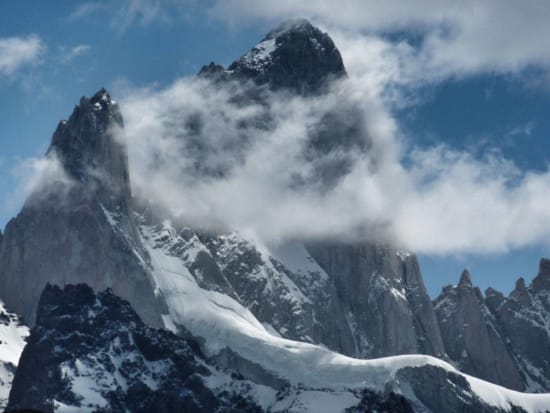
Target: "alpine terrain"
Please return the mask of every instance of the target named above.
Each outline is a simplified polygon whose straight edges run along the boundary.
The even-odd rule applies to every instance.
[[[474,286],[471,275],[465,271],[457,285],[446,287],[433,303],[427,292],[415,254],[390,243],[356,239],[296,239],[279,243],[265,242],[239,231],[213,231],[206,225],[179,219],[150,199],[133,194],[121,107],[103,88],[90,98],[83,97],[68,119],[59,123],[45,157],[59,167],[28,197],[20,213],[9,222],[0,241],[0,298],[12,314],[0,308],[0,399],[10,412],[24,409],[51,412],[550,412],[550,289],[550,261],[542,259],[538,274],[528,287],[522,278],[508,297],[490,288],[484,293]],[[272,119],[270,96],[324,96],[332,93],[331,85],[347,76],[343,60],[331,37],[305,20],[292,20],[271,31],[257,45],[226,68],[211,62],[200,70],[196,80],[233,93],[235,106],[261,105],[264,115],[241,126],[269,132]],[[360,109],[345,101],[337,101],[310,130],[302,159],[311,166],[311,175],[295,177],[294,187],[327,191],[348,174],[357,156],[370,159],[376,169],[376,153],[369,140]],[[189,173],[216,179],[231,173],[231,166],[208,163],[208,147],[201,144],[201,127],[209,120],[188,112],[177,114],[187,128],[185,148],[197,158]],[[226,158],[238,163],[248,142],[244,139],[227,143]]]

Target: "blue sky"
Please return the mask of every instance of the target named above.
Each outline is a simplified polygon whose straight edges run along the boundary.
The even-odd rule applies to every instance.
[[[550,14],[550,3],[535,1],[519,13],[520,2],[506,1],[501,8],[478,9],[473,19],[467,6],[459,10],[447,4],[445,9],[436,10],[440,5],[433,3],[434,12],[423,12],[398,1],[399,8],[385,8],[375,3],[349,0],[336,11],[324,0],[296,6],[289,2],[211,1],[206,2],[184,1],[125,0],[86,2],[3,2],[0,7],[0,190],[4,195],[0,205],[0,227],[17,213],[22,201],[20,186],[24,176],[25,161],[42,155],[59,120],[67,117],[82,95],[90,95],[105,85],[115,98],[131,89],[146,87],[163,88],[182,77],[195,74],[202,65],[212,61],[227,64],[251,48],[281,19],[303,15],[333,34],[350,70],[359,73],[362,67],[391,64],[383,74],[368,70],[364,82],[373,82],[373,88],[396,89],[400,92],[384,100],[408,147],[431,148],[443,144],[450,149],[470,154],[483,163],[488,154],[513,162],[521,174],[545,172],[550,161],[550,83],[548,50],[541,40],[548,37],[545,20]],[[435,295],[443,285],[456,282],[463,268],[469,268],[476,283],[484,289],[490,285],[505,292],[511,291],[516,277],[524,275],[528,281],[535,275],[540,257],[550,255],[550,249],[544,235],[533,241],[519,242],[511,248],[472,253],[471,248],[428,249],[418,254],[429,291]],[[519,27],[523,37],[506,38]],[[20,46],[10,49],[9,39],[21,41]],[[422,0],[422,6],[430,5],[430,0]],[[471,194],[464,193],[465,203]]]

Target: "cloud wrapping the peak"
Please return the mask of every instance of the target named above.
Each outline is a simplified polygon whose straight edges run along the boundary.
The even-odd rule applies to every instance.
[[[67,174],[59,158],[52,153],[47,156],[39,158],[32,157],[24,159],[17,163],[11,172],[15,179],[16,185],[10,196],[6,197],[5,208],[11,210],[25,202],[41,202],[51,194],[55,194],[58,200],[64,199],[66,195],[74,183]]]
[[[233,24],[261,20],[273,22],[297,16],[305,16],[334,31],[344,31],[353,36],[372,35],[384,36],[393,33],[407,34],[420,39],[417,43],[409,42],[414,49],[414,64],[420,66],[427,77],[460,76],[483,71],[507,72],[520,70],[529,65],[540,65],[550,68],[550,50],[545,43],[549,33],[550,8],[545,0],[522,1],[518,0],[490,0],[486,1],[470,0],[457,2],[448,0],[417,0],[413,1],[391,0],[381,2],[373,0],[345,0],[338,2],[319,0],[305,2],[258,0],[227,0],[215,2],[210,11],[213,16]]]
[[[550,9],[547,0],[488,0],[484,1],[474,0],[455,1],[447,0],[388,0],[384,1],[368,0],[314,0],[303,2],[284,0],[214,0],[202,3],[195,0],[122,0],[84,3],[75,8],[68,18],[78,19],[100,11],[108,13],[112,29],[121,34],[134,25],[147,26],[155,22],[164,23],[188,17],[188,13],[196,13],[197,18],[202,18],[206,15],[232,26],[260,23],[275,25],[286,19],[304,16],[332,33],[341,33],[340,38],[359,39],[376,39],[386,46],[386,57],[401,60],[401,64],[406,70],[407,76],[401,77],[401,82],[436,82],[449,77],[461,77],[484,72],[517,73],[531,65],[550,69],[550,48],[545,44],[549,34]],[[345,53],[345,45],[339,46]]]
[[[549,35],[550,8],[544,0],[522,2],[515,0],[467,0],[460,2],[429,0],[380,2],[372,0],[315,1],[215,0],[205,6],[209,15],[230,25],[266,22],[274,25],[287,18],[305,16],[330,34],[342,54],[349,77],[333,84],[329,96],[301,97],[265,92],[261,99],[244,104],[234,97],[247,92],[236,86],[225,89],[201,79],[179,79],[168,87],[129,91],[121,101],[126,127],[134,193],[167,208],[190,226],[219,231],[243,230],[271,243],[291,239],[386,240],[419,253],[445,254],[502,252],[526,246],[547,244],[550,237],[549,208],[550,172],[524,172],[494,152],[480,158],[442,145],[422,149],[404,140],[392,110],[415,103],[409,91],[426,84],[483,73],[518,73],[532,66],[550,70],[550,50],[544,41]],[[144,25],[182,12],[186,5],[197,5],[194,1],[129,0],[109,5],[128,14],[114,14],[113,25],[123,30],[136,23]],[[349,133],[318,133],[327,124],[335,124],[343,130],[352,125]]]
[[[134,193],[164,207],[192,227],[218,231],[242,231],[270,242],[279,242],[291,239],[312,240],[324,239],[388,241],[419,253],[445,254],[502,252],[534,244],[546,244],[550,236],[550,211],[545,207],[550,199],[550,173],[523,173],[507,160],[492,154],[480,160],[467,153],[452,150],[443,145],[430,148],[409,147],[401,141],[398,126],[380,96],[362,93],[363,78],[351,77],[333,84],[330,95],[303,97],[265,92],[260,100],[245,104],[234,96],[244,93],[239,87],[223,88],[201,79],[181,79],[167,88],[133,91],[122,100],[121,105],[125,119]],[[355,126],[348,135],[332,130],[329,141],[319,140],[317,132],[328,114],[335,114],[337,127],[342,120]]]

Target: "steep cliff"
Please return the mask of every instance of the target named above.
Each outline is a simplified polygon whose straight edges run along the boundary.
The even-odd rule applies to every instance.
[[[0,248],[0,293],[8,307],[33,324],[39,296],[47,283],[60,284],[85,282],[97,289],[111,288],[122,296],[130,300],[140,314],[148,323],[158,326],[162,324],[153,285],[148,271],[141,261],[141,248],[132,214],[132,206],[127,157],[121,131],[122,119],[118,106],[104,89],[90,98],[82,98],[68,120],[60,122],[53,136],[46,158],[55,173],[46,176],[30,195],[18,216],[8,223]],[[118,222],[116,230],[112,221]]]

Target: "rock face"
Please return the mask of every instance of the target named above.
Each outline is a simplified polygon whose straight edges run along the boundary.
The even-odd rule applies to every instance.
[[[117,105],[103,89],[89,99],[83,98],[69,119],[58,126],[47,154],[54,173],[30,196],[19,215],[9,223],[0,242],[0,295],[10,307],[35,326],[10,407],[34,406],[52,410],[56,400],[66,405],[119,403],[132,411],[136,406],[132,394],[144,391],[152,404],[159,390],[172,392],[163,373],[150,366],[149,347],[159,347],[163,364],[180,363],[169,355],[180,340],[165,332],[154,333],[142,325],[127,305],[119,303],[111,293],[100,293],[97,298],[86,287],[48,288],[42,298],[37,320],[34,315],[41,292],[47,284],[60,285],[86,283],[96,292],[107,288],[128,301],[148,327],[164,327],[185,336],[190,329],[184,322],[217,326],[199,318],[211,307],[243,329],[246,340],[261,336],[264,343],[283,338],[321,345],[348,356],[367,358],[418,352],[449,359],[468,372],[516,389],[550,390],[548,319],[550,308],[548,300],[549,263],[541,264],[541,273],[528,289],[522,282],[508,299],[491,290],[485,301],[466,273],[459,286],[446,289],[433,308],[424,285],[416,257],[391,245],[376,242],[294,241],[272,246],[239,234],[204,233],[132,198],[128,166],[122,135],[123,122]],[[269,33],[263,41],[227,69],[211,63],[199,73],[223,88],[242,83],[246,92],[237,97],[239,105],[262,98],[262,93],[300,94],[304,96],[329,94],[328,80],[346,76],[341,57],[330,37],[304,21],[292,21]],[[293,185],[327,191],[348,172],[350,164],[357,156],[373,157],[372,168],[377,167],[361,114],[350,105],[337,105],[320,116],[321,122],[313,126],[302,158],[313,166],[311,177],[298,177]],[[219,329],[228,335],[214,343],[215,359],[249,379],[281,391],[287,381],[260,367],[261,360],[247,360],[245,355],[222,345],[242,332]],[[137,370],[100,357],[100,353],[125,354],[139,365]],[[91,373],[94,382],[106,384],[89,397],[78,390],[87,385],[81,371]],[[43,363],[57,376],[52,382],[43,375],[32,376],[31,363]],[[185,353],[185,362],[192,366],[192,373],[207,374],[198,361],[200,353]],[[442,376],[425,389],[436,392],[447,380]],[[189,376],[173,376],[165,376],[185,387]],[[58,364],[74,379],[71,383],[62,381]],[[439,411],[448,407],[445,402],[447,395],[437,394]],[[39,389],[35,394],[22,391],[32,381]],[[305,395],[297,391],[289,395],[304,404]],[[92,329],[91,323],[107,330],[104,336]],[[352,406],[362,398],[354,387]],[[332,396],[348,398],[350,389],[345,390]],[[150,336],[144,344],[136,339],[141,333]],[[58,311],[69,317],[66,326]],[[107,345],[118,338],[114,351]],[[85,303],[81,312],[74,300]],[[68,333],[82,329],[84,335]],[[372,402],[366,393],[364,405]],[[173,403],[184,403],[174,395]]]
[[[526,413],[527,409],[512,402],[504,406],[491,406],[474,392],[472,384],[464,376],[433,366],[422,366],[418,367],[406,367],[397,372],[395,388],[404,391],[412,391],[418,404],[414,406],[416,411],[441,412],[489,412],[502,413],[507,412]]]
[[[135,206],[131,196],[128,166],[121,130],[123,124],[118,105],[102,90],[90,99],[83,98],[67,122],[60,122],[46,157],[59,163],[62,175],[31,196],[18,216],[8,224],[0,250],[0,289],[9,306],[33,323],[39,293],[47,283],[59,284],[86,282],[96,291],[109,288],[129,301],[148,324],[162,327],[161,314],[166,312],[161,293],[156,292],[148,257],[142,242],[144,237],[156,240],[156,246],[169,249],[171,255],[181,258],[203,288],[216,290],[236,298],[260,320],[283,337],[322,344],[348,355],[366,357],[422,352],[434,355],[444,355],[437,324],[414,256],[400,257],[398,250],[387,245],[322,243],[306,246],[299,242],[292,245],[274,247],[277,251],[260,252],[260,248],[238,235],[202,235],[191,228],[163,228],[164,216],[144,222],[146,211]],[[346,75],[339,52],[329,36],[305,21],[287,22],[268,34],[262,42],[226,70],[215,65],[203,68],[202,75],[244,82],[250,80],[255,85],[295,93],[328,93],[324,86],[328,80]],[[308,149],[304,155],[314,166],[313,178],[303,179],[295,185],[311,185],[326,190],[345,174],[352,158],[362,153],[369,157],[368,134],[362,128],[362,116],[351,107],[338,106],[321,117],[322,121],[312,130]],[[293,265],[292,249],[299,251],[300,265]],[[186,257],[188,248],[201,251]]]
[[[518,279],[515,288],[508,297],[491,288],[486,289],[485,298],[477,288],[473,287],[470,275],[466,270],[463,274],[458,285],[445,287],[434,303],[446,352],[455,365],[463,371],[490,381],[513,389],[532,392],[547,392],[550,388],[550,370],[549,366],[550,354],[550,259],[541,259],[539,270],[531,285],[527,286],[523,278]]]
[[[434,304],[447,354],[462,371],[495,383],[517,390],[525,390],[525,384],[513,357],[507,348],[505,339],[500,334],[498,325],[494,316],[487,307],[479,288],[473,288],[470,273],[466,271],[462,275],[458,285],[446,287],[437,299]]]
[[[350,356],[366,358],[409,353],[425,353],[442,357],[445,353],[436,318],[420,274],[416,257],[386,245],[370,244],[337,244],[319,243],[306,245],[296,242],[275,246],[263,245],[261,249],[238,234],[204,236],[188,228],[166,223],[152,223],[140,215],[139,220],[143,243],[153,251],[158,250],[178,260],[195,278],[203,288],[219,291],[236,299],[253,313],[255,317],[276,334],[290,339],[323,344],[332,349]]]
[[[8,223],[0,249],[0,292],[9,307],[33,324],[39,295],[47,283],[64,284],[84,281],[97,290],[109,288],[131,301],[142,317],[151,325],[162,326],[158,306],[150,276],[138,257],[141,249],[132,213],[128,166],[124,145],[117,138],[123,122],[118,106],[105,91],[101,90],[90,99],[82,98],[68,121],[62,121],[54,134],[46,159],[57,169],[32,194],[17,217]],[[112,223],[117,220],[119,230],[115,230]]]
[[[493,290],[488,290],[486,302],[494,315],[502,333],[506,337],[506,341],[524,377],[528,389],[532,391],[548,391],[550,387],[550,259],[541,259],[538,275],[534,279],[532,284],[527,287],[521,277],[517,282],[515,288],[508,297],[504,298],[501,294]]]
[[[344,76],[346,73],[340,53],[331,38],[304,19],[287,21],[267,34],[265,38],[250,51],[229,66],[224,75],[227,79],[251,81],[259,85],[266,85],[275,89],[287,89],[297,93],[309,94],[318,92],[325,86],[327,81]],[[210,65],[202,69],[202,74],[221,74],[220,66]]]
[[[420,353],[443,356],[444,350],[435,316],[420,273],[417,261],[415,256],[388,246],[373,243],[349,244],[320,243],[308,246],[308,250],[316,261],[328,274],[335,292],[343,308],[344,314],[348,314],[357,355],[363,357],[375,357],[393,354]],[[353,354],[349,349],[342,348],[344,354]]]
[[[260,408],[247,398],[228,392],[217,394],[207,387],[205,380],[217,371],[206,364],[197,343],[190,339],[184,339],[164,330],[151,329],[143,323],[128,303],[115,296],[110,290],[96,294],[86,285],[68,285],[62,291],[59,287],[47,286],[40,299],[36,321],[20,361],[10,395],[7,411],[27,409],[44,412],[64,411],[127,412],[170,412],[185,411],[218,412],[261,412]]]
[[[315,376],[317,369],[333,369],[322,387],[281,383],[277,390],[266,383],[260,384],[243,379],[239,374],[213,364],[212,360],[205,358],[198,342],[187,333],[185,338],[166,331],[146,327],[128,303],[107,290],[96,294],[86,285],[69,285],[62,288],[47,285],[41,297],[35,324],[22,355],[13,383],[6,411],[74,412],[173,412],[177,411],[230,413],[296,413],[325,411],[360,412],[465,412],[480,411],[491,413],[527,411],[543,412],[548,403],[548,395],[523,395],[467,378],[446,364],[426,356],[417,356],[409,361],[402,357],[385,359],[382,363],[368,362],[363,367],[347,365],[343,370],[335,364],[331,366],[309,362],[309,368]],[[326,381],[355,374],[357,382],[330,384]],[[297,372],[290,368],[286,373],[290,378]]]
[[[402,252],[390,245],[372,242],[354,243],[321,242],[280,246],[273,251],[262,255],[253,245],[234,234],[230,237],[213,237],[205,243],[214,260],[223,259],[218,264],[236,295],[263,322],[268,324],[284,337],[320,343],[345,354],[357,357],[369,357],[418,352],[440,356],[445,355],[439,328],[414,255]],[[328,93],[326,81],[343,77],[346,73],[340,54],[330,37],[304,20],[293,20],[285,23],[271,32],[249,52],[225,69],[213,63],[202,68],[199,75],[215,79],[221,87],[234,81],[247,82],[276,91],[283,90],[302,95]],[[357,154],[371,159],[372,168],[376,165],[368,132],[364,128],[364,116],[351,102],[339,101],[337,105],[319,116],[320,122],[310,129],[310,136],[303,160],[311,165],[314,172],[308,177],[298,179],[295,185],[326,191],[348,173]],[[301,263],[314,262],[316,268],[292,268],[287,252],[293,249],[301,253]],[[247,92],[246,96],[254,102],[259,94]],[[240,104],[246,104],[246,99],[240,98]]]

